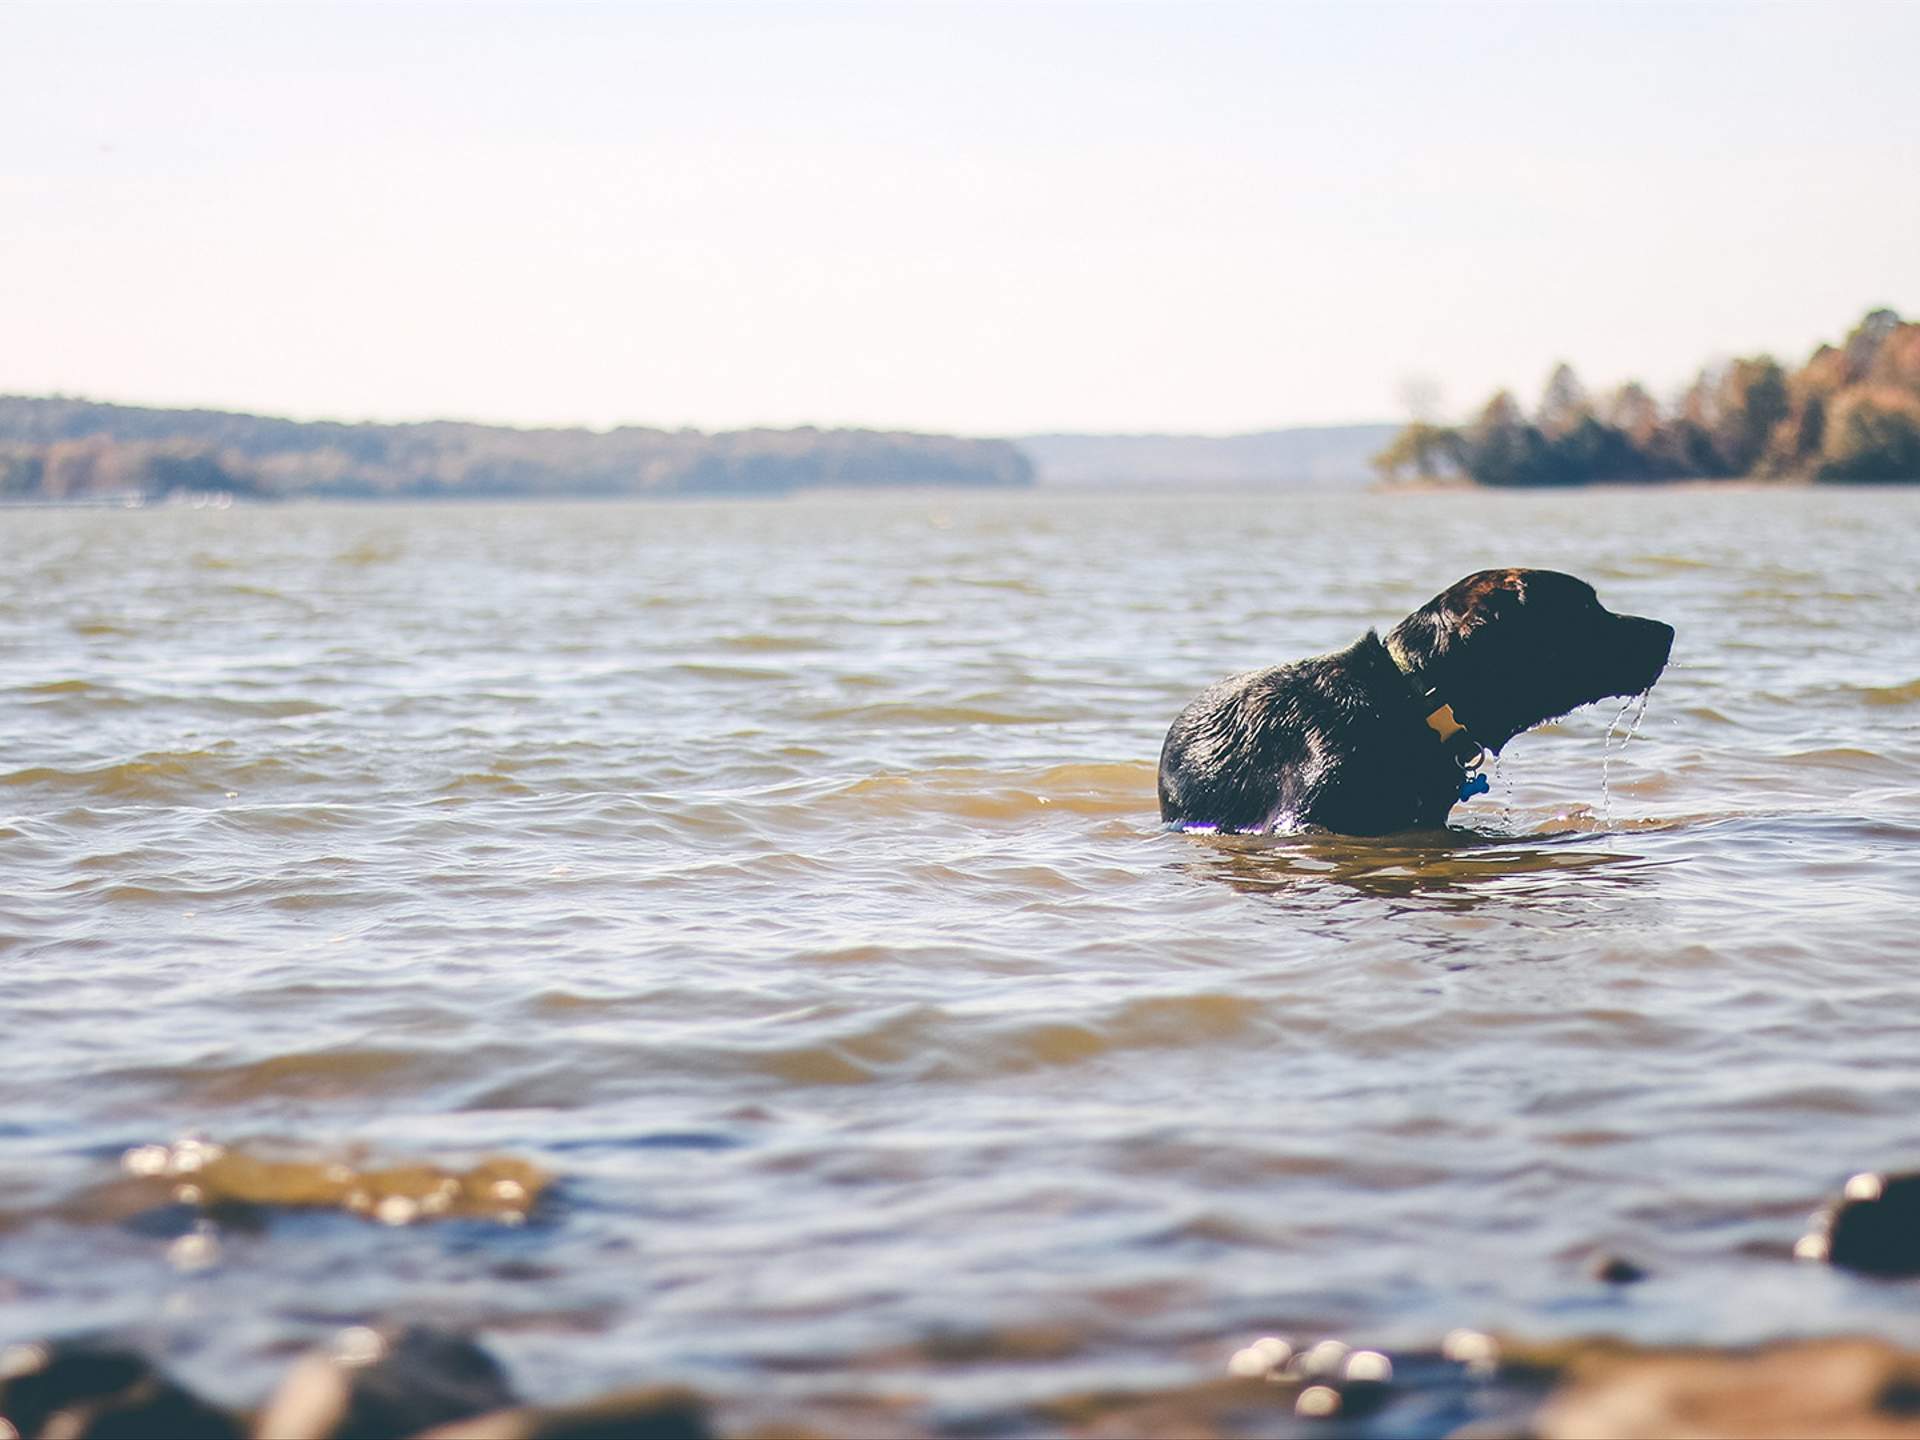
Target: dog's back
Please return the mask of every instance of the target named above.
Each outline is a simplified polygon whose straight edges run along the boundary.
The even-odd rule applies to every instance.
[[[1370,634],[1344,651],[1232,677],[1207,688],[1178,715],[1168,733],[1160,758],[1158,792],[1163,822],[1246,833],[1318,826],[1347,833],[1382,833],[1416,824],[1440,824],[1459,787],[1451,769],[1430,753],[1427,737],[1377,637]]]

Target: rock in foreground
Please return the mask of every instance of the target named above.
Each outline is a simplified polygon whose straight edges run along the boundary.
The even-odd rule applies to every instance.
[[[792,1391],[782,1400],[745,1393],[724,1404],[716,1427],[701,1397],[672,1387],[622,1389],[583,1403],[538,1407],[519,1402],[498,1362],[469,1338],[427,1328],[352,1328],[298,1363],[256,1415],[226,1411],[188,1392],[133,1351],[105,1343],[70,1341],[13,1346],[0,1356],[0,1435],[37,1440],[108,1440],[112,1437],[175,1436],[190,1440],[399,1440],[709,1440],[709,1436],[1054,1435],[1092,1440],[1145,1435],[1363,1440],[1458,1436],[1458,1440],[1780,1440],[1811,1435],[1843,1440],[1920,1440],[1920,1354],[1864,1338],[1801,1341],[1741,1350],[1641,1349],[1605,1340],[1534,1346],[1458,1331],[1437,1351],[1383,1354],[1324,1339],[1312,1344],[1268,1336],[1234,1352],[1223,1375],[1182,1386],[1135,1390],[1112,1388],[945,1409],[903,1389],[836,1382],[814,1396]]]
[[[1692,1350],[1595,1352],[1573,1360],[1531,1423],[1530,1434],[1540,1440],[1663,1440],[1673,1437],[1726,1437],[1730,1440],[1793,1440],[1814,1436],[1840,1440],[1889,1440],[1893,1437],[1920,1437],[1920,1356],[1874,1340],[1839,1339],[1790,1343],[1747,1351]]]
[[[1920,1173],[1891,1174],[1863,1173],[1849,1179],[1840,1197],[1818,1213],[1814,1229],[1796,1245],[1796,1254],[1807,1260],[1825,1260],[1838,1267],[1870,1275],[1889,1276],[1920,1276]]]

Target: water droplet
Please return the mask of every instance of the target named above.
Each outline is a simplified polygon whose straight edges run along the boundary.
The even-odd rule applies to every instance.
[[[169,1172],[178,1175],[195,1173],[224,1155],[224,1147],[195,1136],[189,1136],[176,1142],[169,1155]]]
[[[1602,812],[1603,828],[1612,829],[1610,795],[1610,771],[1612,759],[1616,753],[1623,752],[1627,744],[1634,738],[1647,711],[1651,692],[1650,688],[1626,700],[1614,718],[1603,741],[1603,803]],[[1627,719],[1630,710],[1634,713],[1617,748],[1613,743],[1615,734],[1619,731],[1622,721]]]
[[[371,1327],[356,1326],[344,1329],[335,1336],[332,1348],[335,1360],[343,1366],[362,1367],[375,1363],[384,1357],[387,1347],[384,1338]]]
[[[1330,1376],[1338,1373],[1351,1352],[1351,1347],[1337,1340],[1325,1340],[1315,1345],[1301,1356],[1300,1367],[1304,1374],[1312,1376]]]
[[[176,1270],[186,1274],[199,1273],[215,1268],[221,1262],[221,1249],[217,1236],[209,1231],[198,1231],[178,1237],[169,1245],[166,1258]]]
[[[1882,1176],[1869,1172],[1855,1175],[1846,1182],[1843,1192],[1845,1198],[1858,1201],[1874,1201],[1880,1199],[1885,1191]]]
[[[1367,1383],[1386,1383],[1392,1379],[1393,1367],[1389,1358],[1380,1352],[1372,1351],[1357,1351],[1347,1359],[1344,1372],[1345,1379],[1350,1382]]]
[[[1340,1394],[1332,1388],[1324,1385],[1312,1385],[1301,1391],[1296,1400],[1295,1408],[1298,1415],[1310,1418],[1324,1418],[1335,1414],[1340,1406]]]
[[[1498,1360],[1498,1345],[1492,1336],[1465,1328],[1451,1331],[1442,1340],[1442,1353],[1448,1359],[1466,1367],[1471,1374],[1487,1374],[1493,1372]]]
[[[122,1156],[122,1166],[130,1174],[143,1177],[152,1177],[166,1174],[170,1164],[170,1153],[165,1146],[149,1144],[128,1149]]]
[[[404,1226],[419,1218],[422,1206],[406,1196],[393,1195],[383,1198],[374,1209],[374,1216],[379,1222],[392,1226]]]
[[[1293,1353],[1291,1345],[1280,1337],[1262,1338],[1235,1352],[1229,1362],[1228,1371],[1235,1376],[1251,1378],[1264,1378],[1288,1363]]]

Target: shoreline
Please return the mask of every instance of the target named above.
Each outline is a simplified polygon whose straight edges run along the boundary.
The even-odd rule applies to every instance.
[[[1801,479],[1686,479],[1647,481],[1603,481],[1548,485],[1490,485],[1458,478],[1423,481],[1230,482],[1199,485],[1110,483],[1096,484],[928,484],[808,486],[767,490],[657,493],[482,493],[256,494],[222,491],[77,496],[70,498],[0,496],[0,513],[35,511],[117,511],[354,506],[523,505],[695,505],[717,503],[789,503],[817,499],[844,502],[888,498],[955,499],[1033,497],[1080,500],[1188,500],[1208,498],[1291,498],[1328,495],[1411,496],[1727,493],[1748,495],[1787,492],[1896,492],[1920,489],[1920,477],[1912,481],[1844,481]]]

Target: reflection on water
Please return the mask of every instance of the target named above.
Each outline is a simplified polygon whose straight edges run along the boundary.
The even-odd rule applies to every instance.
[[[1538,844],[1463,829],[1365,840],[1325,835],[1270,837],[1209,837],[1208,846],[1218,852],[1190,868],[1245,893],[1312,900],[1328,890],[1384,901],[1413,901],[1443,909],[1471,909],[1490,904],[1507,906],[1539,899],[1562,905],[1595,898],[1601,888],[1630,887],[1648,876],[1651,867],[1663,863],[1616,848],[1600,849],[1577,843]]]
[[[1698,493],[1479,496],[1469,517],[1442,496],[1191,499],[898,496],[743,506],[372,507],[7,514],[0,535],[0,923],[8,1044],[0,1049],[0,1293],[11,1332],[136,1329],[209,1395],[255,1398],[294,1348],[366,1320],[422,1318],[473,1324],[535,1399],[669,1378],[786,1416],[825,1396],[911,1395],[914,1425],[993,1410],[1066,1417],[1072,1396],[1211,1383],[1246,1338],[1275,1332],[1420,1353],[1457,1328],[1742,1340],[1798,1330],[1920,1335],[1907,1297],[1788,1259],[1807,1209],[1851,1173],[1917,1163],[1910,912],[1920,885],[1920,494]],[[1220,675],[1339,646],[1487,564],[1542,564],[1588,577],[1611,607],[1675,622],[1675,658],[1630,744],[1607,746],[1608,711],[1588,711],[1514,740],[1456,830],[1375,840],[1179,836],[1158,824],[1153,762],[1172,714]],[[327,1204],[130,1215],[120,1157],[195,1132],[295,1167],[248,1177]],[[565,1197],[518,1226],[476,1213],[372,1225],[346,1200],[421,1202],[494,1156],[516,1157]],[[378,1195],[327,1170],[362,1150],[432,1167]],[[1586,1269],[1597,1250],[1630,1253],[1654,1278],[1608,1288]]]

